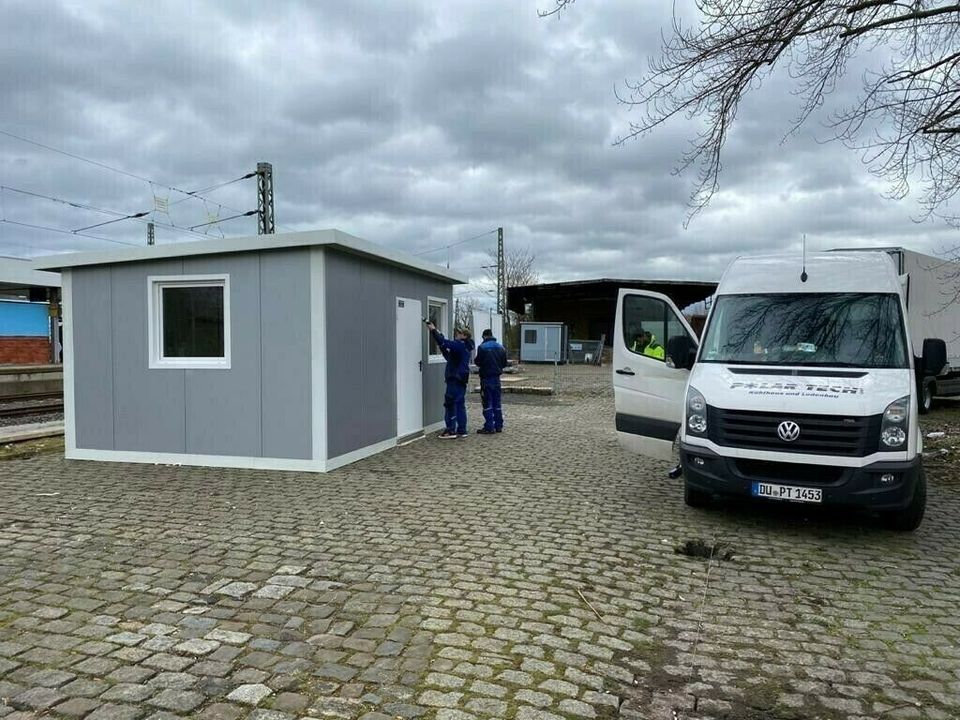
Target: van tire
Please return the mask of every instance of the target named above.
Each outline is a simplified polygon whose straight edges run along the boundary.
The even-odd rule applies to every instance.
[[[906,508],[889,513],[885,516],[885,523],[890,529],[907,532],[915,531],[921,523],[924,516],[926,504],[926,484],[925,471],[921,465],[917,479],[912,500]]]
[[[695,508],[701,508],[709,506],[711,503],[712,497],[708,494],[694,488],[690,486],[689,482],[684,482],[684,501],[687,506]]]
[[[933,409],[934,401],[934,396],[936,393],[936,385],[934,381],[924,383],[919,400],[918,407],[920,414],[927,414]]]

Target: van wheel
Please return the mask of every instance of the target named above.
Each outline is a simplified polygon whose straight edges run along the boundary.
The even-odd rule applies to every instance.
[[[710,505],[712,499],[710,495],[694,488],[690,486],[689,482],[685,481],[684,488],[684,501],[687,506],[697,508],[701,508]]]
[[[935,382],[929,382],[924,384],[919,403],[919,412],[922,414],[927,414],[932,410],[934,403],[934,396],[936,391]]]
[[[924,516],[926,504],[926,479],[924,470],[921,466],[917,479],[912,500],[908,506],[902,510],[892,512],[886,515],[885,520],[887,526],[894,530],[910,532],[917,529],[921,523]]]

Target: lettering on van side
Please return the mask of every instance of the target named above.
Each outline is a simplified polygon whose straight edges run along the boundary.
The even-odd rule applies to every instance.
[[[747,381],[735,381],[730,384],[730,388],[745,390],[750,394],[779,395],[794,395],[805,396],[809,394],[828,397],[864,394],[861,387],[832,384],[785,382]]]

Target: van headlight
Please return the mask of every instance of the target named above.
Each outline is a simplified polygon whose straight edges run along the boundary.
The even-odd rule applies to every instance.
[[[905,396],[889,404],[883,414],[881,429],[881,436],[882,450],[904,450],[907,440],[907,425],[909,417],[909,396]]]
[[[706,435],[707,429],[707,407],[704,396],[692,386],[688,388],[686,400],[686,413],[687,417],[686,424],[688,432],[701,436]]]

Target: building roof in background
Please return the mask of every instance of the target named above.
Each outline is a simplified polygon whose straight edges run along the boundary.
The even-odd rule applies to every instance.
[[[167,258],[255,251],[298,247],[327,246],[349,253],[379,260],[385,263],[456,284],[464,284],[468,282],[467,278],[446,268],[420,260],[412,255],[382,247],[335,229],[228,238],[143,246],[96,252],[68,253],[46,256],[34,260],[33,267],[39,270],[60,270],[77,267],[153,260]]]
[[[0,258],[0,290],[24,289],[34,287],[60,288],[61,279],[58,273],[46,272],[34,269],[33,264],[30,260],[11,258]]]
[[[571,281],[512,287],[507,289],[508,307],[512,312],[523,313],[525,304],[554,300],[598,299],[603,298],[616,300],[620,288],[640,289],[660,293],[667,296],[681,309],[710,297],[716,290],[718,283],[709,281],[660,280],[600,278],[601,279]]]

